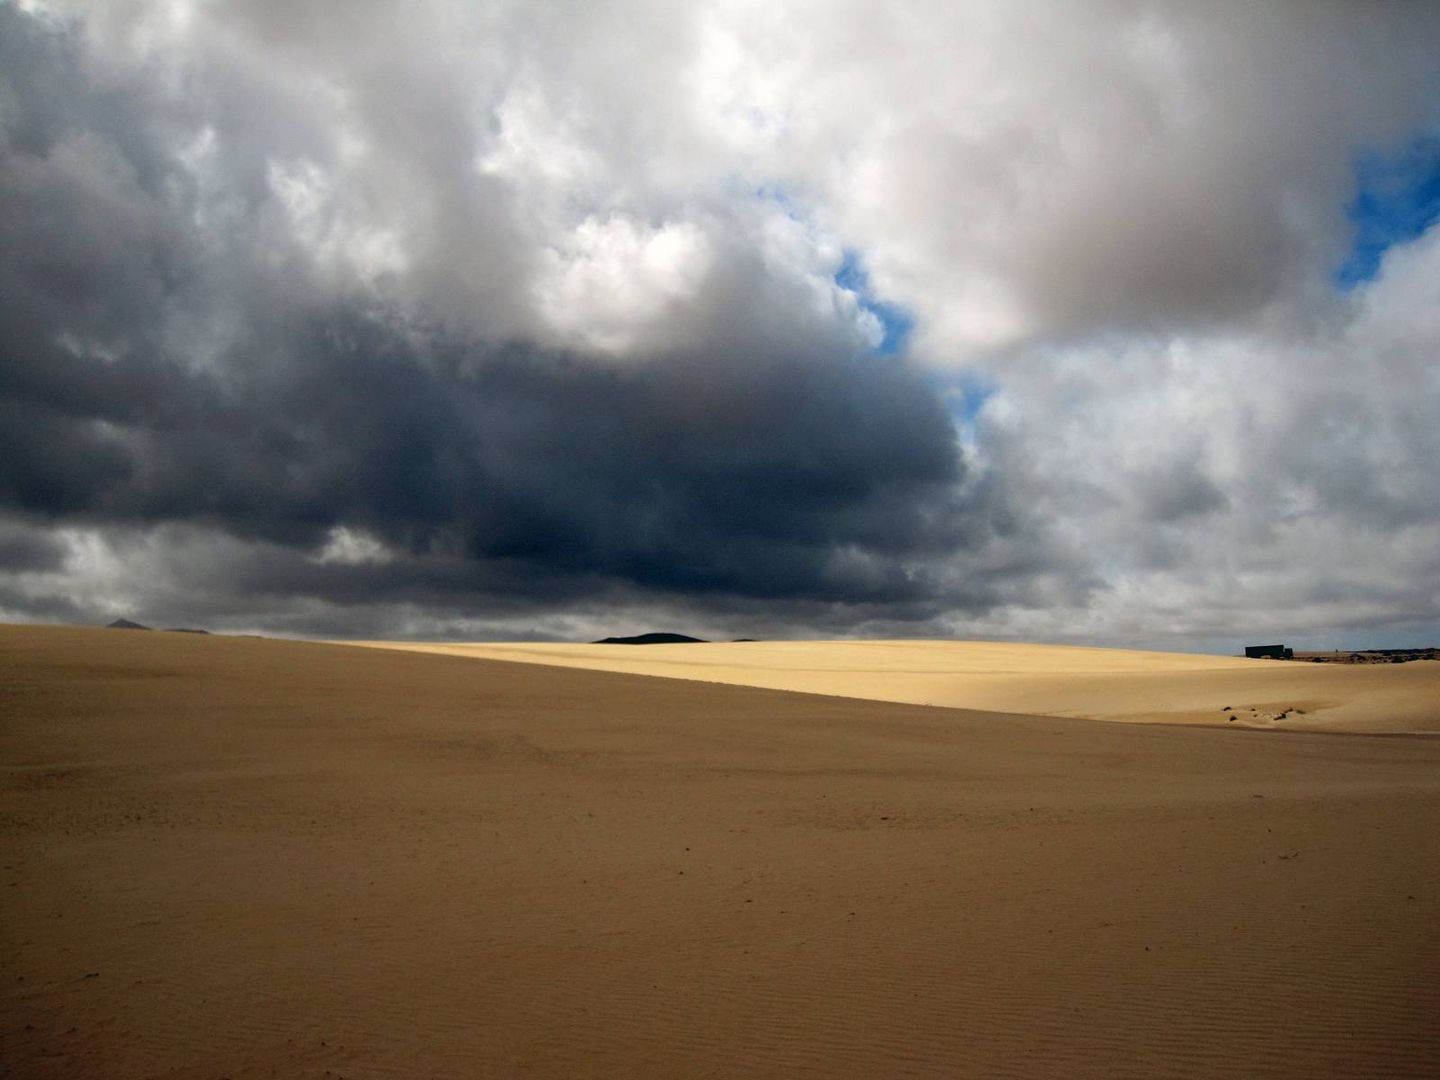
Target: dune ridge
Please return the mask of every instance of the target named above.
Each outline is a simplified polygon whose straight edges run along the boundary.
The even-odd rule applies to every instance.
[[[1418,661],[1401,665],[1345,666],[1086,647],[984,642],[895,640],[671,644],[660,650],[618,650],[598,645],[535,643],[443,643],[355,642],[366,646],[722,683],[891,702],[1112,721],[1385,733],[1440,732],[1440,662]]]

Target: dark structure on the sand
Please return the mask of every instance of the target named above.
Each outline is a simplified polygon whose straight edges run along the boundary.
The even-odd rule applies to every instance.
[[[1293,649],[1284,645],[1278,644],[1274,645],[1261,645],[1245,646],[1245,658],[1263,658],[1289,660],[1294,656]]]

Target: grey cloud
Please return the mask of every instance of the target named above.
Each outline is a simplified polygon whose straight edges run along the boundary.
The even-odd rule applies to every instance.
[[[7,573],[20,573],[57,570],[62,566],[65,555],[65,546],[55,538],[43,532],[22,528],[15,524],[0,523],[0,569]]]
[[[1158,523],[1174,523],[1193,516],[1205,514],[1228,507],[1229,500],[1214,482],[1200,470],[1194,461],[1186,461],[1169,468],[1153,471],[1136,479],[1135,488],[1144,518]]]
[[[1350,230],[1340,209],[1353,192],[1352,161],[1360,149],[1392,147],[1435,125],[1440,84],[1432,58],[1440,38],[1440,12],[1431,5],[1328,3],[1071,3],[1035,19],[1024,5],[893,5],[865,23],[863,36],[844,17],[824,21],[801,56],[778,50],[798,100],[789,109],[808,144],[843,150],[786,163],[822,188],[824,202],[869,251],[881,285],[921,313],[921,343],[936,363],[968,360],[989,347],[1105,331],[1163,333],[1202,330],[1256,316],[1272,304],[1308,301],[1343,257]],[[764,22],[753,38],[774,48]]]

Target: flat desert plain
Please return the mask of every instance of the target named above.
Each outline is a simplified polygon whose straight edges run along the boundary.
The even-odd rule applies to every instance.
[[[460,656],[167,633],[0,626],[0,818],[4,1004],[0,1072],[9,1077],[1363,1077],[1440,1076],[1440,740],[1240,725],[1122,723],[844,698],[827,668],[823,695]],[[1402,726],[1433,727],[1435,666],[1394,665],[1376,694],[1433,691]],[[1188,678],[1172,671],[1180,707],[1124,705],[1119,714],[1192,712]]]

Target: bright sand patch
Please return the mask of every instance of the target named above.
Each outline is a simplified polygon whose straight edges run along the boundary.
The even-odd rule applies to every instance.
[[[950,641],[826,641],[681,644],[650,646],[490,643],[475,644],[363,643],[371,646],[668,677],[887,701],[1006,712],[1119,721],[1218,724],[1306,729],[1388,732],[1440,731],[1440,662],[1422,661],[1396,665],[1344,665],[1250,660],[1226,657],[1045,645]]]
[[[1440,1072],[1440,740],[1105,724],[978,713],[410,653],[157,633],[0,626],[0,991],[0,1072],[17,1078],[410,1077],[1436,1077]]]

